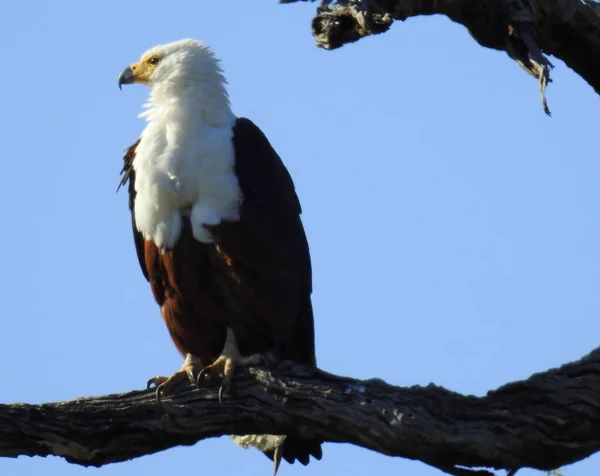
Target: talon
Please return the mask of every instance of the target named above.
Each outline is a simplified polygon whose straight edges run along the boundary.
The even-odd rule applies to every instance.
[[[199,388],[203,380],[211,380],[215,378],[221,377],[221,385],[219,389],[218,396],[219,402],[222,403],[223,395],[229,391],[233,376],[237,367],[241,367],[259,364],[264,358],[259,354],[254,354],[246,356],[242,356],[239,352],[233,331],[227,327],[227,336],[223,350],[220,355],[214,362],[200,370],[196,378],[196,384]]]
[[[197,387],[199,387],[201,386],[201,382],[204,376],[205,377],[207,374],[207,367],[204,367],[198,374],[197,378],[196,379],[196,383]]]
[[[155,396],[158,404],[161,405],[162,405],[161,397],[162,393],[162,385],[158,385],[156,388]]]
[[[147,389],[150,389],[154,385],[156,389],[155,393],[157,401],[161,404],[161,397],[169,393],[180,383],[185,380],[191,380],[192,384],[195,380],[192,376],[196,373],[196,369],[200,367],[199,363],[193,355],[188,354],[181,369],[169,377],[158,376],[152,378],[147,381]]]
[[[221,385],[219,389],[218,396],[219,403],[222,404],[222,399],[223,393],[225,389],[225,386],[223,385]]]
[[[150,379],[149,379],[147,383],[146,389],[148,390],[152,388],[154,386],[156,387],[155,394],[156,399],[159,404],[161,404],[161,397],[163,389],[164,383],[165,385],[166,379],[163,377],[154,377]],[[162,380],[162,383],[158,383],[161,382]]]

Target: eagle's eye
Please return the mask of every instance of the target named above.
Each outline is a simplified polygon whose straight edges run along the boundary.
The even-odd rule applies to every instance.
[[[157,65],[159,61],[159,58],[156,56],[154,56],[148,59],[148,63],[151,65]]]

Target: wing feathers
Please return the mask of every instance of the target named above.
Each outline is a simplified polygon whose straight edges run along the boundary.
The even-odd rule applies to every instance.
[[[242,288],[249,294],[257,311],[255,319],[259,322],[264,320],[269,332],[276,341],[281,358],[307,363],[314,363],[314,329],[310,297],[312,277],[308,244],[300,217],[300,208],[293,182],[285,166],[264,135],[250,120],[241,118],[236,121],[233,137],[236,161],[235,169],[243,196],[240,220],[236,222],[223,222],[212,229],[216,242],[231,261],[240,285],[228,279],[228,289],[233,296],[239,299]]]

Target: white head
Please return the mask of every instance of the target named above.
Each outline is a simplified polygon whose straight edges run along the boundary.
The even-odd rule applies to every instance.
[[[230,115],[228,94],[225,87],[227,83],[219,66],[219,62],[209,47],[200,41],[189,39],[185,39],[174,42],[155,46],[146,51],[138,62],[130,65],[120,74],[118,82],[120,89],[123,84],[141,83],[151,88],[150,106],[155,107],[179,99],[188,101],[196,99],[197,105],[203,105],[214,116],[217,111]]]

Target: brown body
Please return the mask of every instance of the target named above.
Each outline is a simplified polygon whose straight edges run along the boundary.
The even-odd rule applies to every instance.
[[[210,365],[223,350],[227,326],[234,331],[241,355],[270,352],[280,359],[315,365],[314,330],[311,300],[312,282],[309,249],[300,217],[301,209],[290,175],[262,132],[248,119],[237,119],[234,129],[235,170],[243,196],[239,221],[224,222],[211,228],[215,243],[203,244],[193,237],[189,219],[185,217],[179,239],[171,249],[161,250],[151,241],[145,240],[137,230],[133,213],[135,197],[135,174],[132,166],[138,142],[125,153],[122,185],[128,181],[135,244],[142,271],[149,282],[173,341],[183,355],[190,353],[201,359],[203,365]],[[310,453],[320,460],[321,454],[320,442],[306,442],[289,435],[284,445],[283,457],[291,463],[296,459],[307,465]]]

